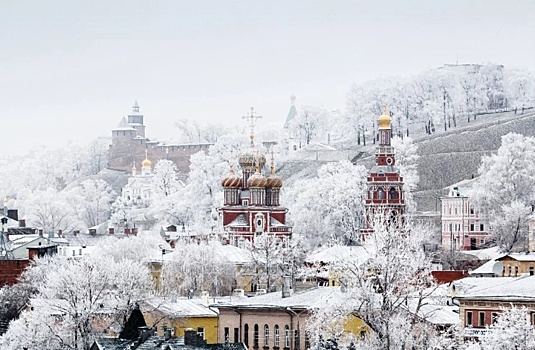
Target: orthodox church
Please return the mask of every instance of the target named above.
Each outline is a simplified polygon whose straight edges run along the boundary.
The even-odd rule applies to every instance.
[[[146,204],[150,201],[152,184],[152,162],[148,158],[148,152],[146,151],[144,159],[141,164],[141,172],[138,173],[134,162],[132,169],[132,176],[128,178],[128,183],[123,187],[122,194],[123,199],[127,202],[131,202],[138,205]]]
[[[275,172],[273,153],[271,151],[271,163],[269,176],[264,174],[264,169],[266,162],[266,156],[260,152],[254,143],[254,125],[259,116],[255,116],[251,110],[251,115],[245,117],[251,124],[250,145],[238,158],[241,174],[237,173],[231,165],[227,176],[222,179],[221,183],[224,190],[224,205],[219,210],[222,215],[223,227],[229,238],[231,244],[236,245],[242,240],[254,241],[258,235],[273,235],[282,239],[291,238],[291,228],[286,225],[286,214],[288,210],[280,205],[280,190],[283,184],[281,179]]]
[[[383,216],[384,222],[388,225],[393,225],[398,229],[403,223],[403,217],[405,213],[405,202],[403,194],[403,178],[399,175],[399,170],[396,166],[395,152],[391,144],[392,131],[391,128],[392,119],[388,114],[385,107],[382,114],[378,119],[378,132],[379,142],[375,152],[375,166],[372,167],[367,178],[367,198],[365,201],[365,217],[364,228],[360,230],[362,240],[365,240],[367,235],[373,233],[373,228],[374,220],[379,216]]]

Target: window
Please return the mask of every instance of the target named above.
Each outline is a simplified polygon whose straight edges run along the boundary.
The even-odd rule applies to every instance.
[[[470,207],[470,214],[474,214],[474,208],[472,207]]]
[[[198,327],[197,329],[197,333],[204,341],[205,337],[205,328],[203,327]]]
[[[471,223],[470,226],[470,230],[471,232],[475,231],[475,224]]]
[[[479,312],[479,326],[485,326],[485,312]]]
[[[255,324],[254,327],[254,331],[253,338],[254,336],[253,343],[253,347],[258,347],[259,345],[259,328],[258,324]]]
[[[249,328],[248,324],[245,324],[244,327],[244,343],[248,348],[249,340]]]
[[[532,266],[530,266],[529,269],[529,273],[532,277],[535,273],[535,268]]]
[[[389,194],[389,199],[394,200],[392,199],[397,199],[397,194],[396,190],[392,187],[391,189],[390,187]]]
[[[480,231],[484,231],[484,224],[480,224]]]
[[[275,325],[274,330],[274,347],[279,347],[280,335],[279,330],[279,326],[277,325]]]
[[[242,206],[243,205],[244,206],[248,206],[249,202],[248,200],[243,200]]]
[[[288,325],[286,325],[285,328],[285,339],[284,346],[287,348],[291,347],[290,346],[290,330]]]
[[[469,311],[467,312],[466,313],[466,326],[472,326],[473,324],[472,313],[473,312]]]
[[[300,338],[299,329],[297,329],[295,330],[294,339],[294,349],[300,349],[300,345],[299,338]]]
[[[234,328],[234,343],[238,343],[239,341],[239,328]]]
[[[493,324],[496,323],[498,317],[498,313],[494,312],[490,315],[492,315],[492,322]]]
[[[518,270],[519,270],[518,266],[515,266],[515,276],[518,276]]]
[[[224,340],[227,344],[229,341],[229,327],[224,327]]]
[[[512,274],[512,267],[510,266],[508,266],[508,275],[511,276]]]
[[[384,190],[382,187],[379,187],[377,190],[377,199],[384,199],[385,195]]]
[[[264,326],[264,345],[265,347],[269,347],[269,327],[266,323]]]

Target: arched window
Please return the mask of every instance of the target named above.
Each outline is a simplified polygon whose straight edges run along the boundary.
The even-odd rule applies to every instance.
[[[377,190],[377,199],[381,199],[381,200],[385,198],[385,196],[384,189],[381,187],[380,186]]]
[[[285,337],[284,346],[285,348],[289,348],[290,346],[290,330],[288,325],[286,325],[285,328]]]
[[[279,347],[280,337],[279,330],[279,326],[277,325],[275,325],[274,330],[274,347]]]
[[[248,324],[245,324],[244,327],[244,343],[248,348],[249,340],[249,328]]]
[[[254,327],[254,335],[253,333],[254,338],[253,343],[253,347],[258,347],[259,345],[259,328],[258,324],[255,324]]]
[[[264,345],[265,347],[269,347],[269,335],[270,337],[269,331],[269,327],[266,323],[264,326]]]
[[[391,187],[389,191],[389,199],[397,199],[397,192],[394,187]]]

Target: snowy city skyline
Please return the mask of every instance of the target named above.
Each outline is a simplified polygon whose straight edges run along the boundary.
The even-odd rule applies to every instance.
[[[324,105],[327,109],[344,108],[346,94],[352,84],[387,75],[407,75],[448,64],[491,62],[508,66],[535,68],[535,47],[527,44],[534,32],[534,22],[529,20],[535,4],[527,1],[520,1],[510,5],[502,1],[383,2],[270,2],[269,6],[238,1],[224,4],[217,2],[93,2],[83,5],[62,1],[27,3],[12,1],[2,5],[0,33],[4,48],[0,60],[2,87],[0,99],[4,151],[9,155],[21,154],[38,145],[64,146],[68,140],[86,142],[100,136],[108,136],[137,99],[146,118],[148,138],[169,141],[176,133],[173,123],[183,117],[211,123],[239,124],[251,105],[264,117],[263,124],[282,126],[290,104],[289,95],[296,94],[298,105]]]

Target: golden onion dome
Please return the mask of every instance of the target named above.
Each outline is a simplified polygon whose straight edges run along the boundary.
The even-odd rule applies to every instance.
[[[259,169],[262,169],[266,163],[266,159],[265,155],[260,153],[256,148],[250,147],[243,152],[240,156],[238,161],[240,166],[242,170],[246,171],[247,170],[252,170],[256,168],[258,162]]]
[[[230,165],[229,172],[229,173],[226,177],[222,179],[221,184],[224,188],[238,188],[242,187],[242,181],[241,177],[235,174],[232,165]]]
[[[147,158],[144,158],[146,159],[142,161],[142,166],[145,168],[150,167],[152,166],[152,162]]]
[[[250,188],[265,188],[267,180],[258,170],[252,175],[248,178],[247,182],[247,186]]]
[[[388,114],[385,106],[383,109],[383,113],[378,119],[379,130],[380,129],[388,129],[391,127],[391,123],[392,119]]]

